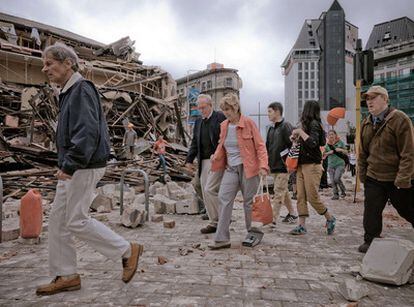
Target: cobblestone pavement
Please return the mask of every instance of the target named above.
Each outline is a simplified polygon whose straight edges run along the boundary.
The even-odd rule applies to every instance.
[[[346,300],[337,291],[337,285],[346,278],[353,278],[350,271],[361,263],[363,255],[357,252],[357,247],[362,241],[362,202],[352,203],[351,196],[344,200],[332,201],[328,192],[324,192],[322,198],[337,218],[337,227],[334,236],[327,236],[323,218],[311,210],[311,216],[308,220],[308,234],[304,236],[292,236],[287,233],[295,226],[279,223],[276,228],[266,227],[263,242],[253,249],[240,246],[245,234],[242,205],[237,202],[233,214],[234,221],[231,225],[232,248],[219,251],[209,251],[206,247],[212,236],[200,234],[199,230],[204,224],[199,215],[193,216],[178,215],[166,216],[177,221],[174,229],[164,229],[162,223],[149,222],[139,229],[127,229],[120,226],[118,212],[114,211],[108,215],[110,227],[127,238],[145,244],[145,250],[139,264],[139,271],[129,285],[121,282],[121,264],[108,260],[77,240],[79,272],[82,278],[82,290],[73,292],[68,292],[46,297],[36,297],[35,292],[36,286],[50,281],[47,266],[47,233],[42,234],[41,245],[23,245],[16,240],[0,244],[0,306],[204,306],[320,306],[345,304]],[[360,300],[359,306],[414,306],[414,285],[397,287],[365,282],[371,290],[370,296]],[[397,216],[394,209],[387,205],[385,215],[383,236],[414,239],[413,231],[408,224]],[[158,264],[157,257],[162,255],[169,261],[163,265]]]

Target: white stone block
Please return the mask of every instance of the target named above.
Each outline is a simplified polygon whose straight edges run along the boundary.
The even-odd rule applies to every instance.
[[[198,212],[198,203],[196,198],[194,196],[192,199],[188,199],[182,200],[177,201],[176,206],[176,212],[179,214],[197,214]]]
[[[414,243],[410,241],[406,240],[391,238],[382,239],[377,237],[371,244],[371,245],[363,259],[362,265],[361,274],[365,279],[378,282],[396,285],[402,285],[408,282],[413,270],[414,258]]]

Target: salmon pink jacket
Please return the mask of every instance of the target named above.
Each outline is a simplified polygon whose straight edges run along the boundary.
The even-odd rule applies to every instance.
[[[261,168],[269,170],[268,163],[268,156],[265,144],[260,134],[260,133],[253,120],[248,117],[241,115],[239,122],[236,127],[237,139],[244,168],[245,175],[247,179],[258,175]],[[212,158],[211,171],[217,171],[224,170],[227,165],[227,157],[226,150],[224,146],[224,142],[226,138],[229,124],[229,120],[226,120],[221,123],[220,129],[220,137],[218,146]]]

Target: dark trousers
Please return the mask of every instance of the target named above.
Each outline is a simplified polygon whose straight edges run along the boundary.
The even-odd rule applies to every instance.
[[[157,171],[161,166],[162,168],[165,176],[166,172],[166,163],[165,156],[163,154],[159,154],[159,163],[157,167],[156,166]]]
[[[364,238],[365,242],[370,243],[374,238],[379,237],[382,231],[382,213],[388,200],[389,199],[400,215],[414,226],[414,181],[412,181],[412,187],[407,189],[398,189],[393,182],[381,182],[367,176],[364,186],[365,188],[364,194],[365,198],[364,203],[364,209],[363,224],[365,233]]]

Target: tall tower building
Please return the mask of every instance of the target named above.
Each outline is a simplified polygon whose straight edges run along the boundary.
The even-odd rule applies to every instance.
[[[319,18],[306,20],[292,49],[282,64],[283,73],[285,77],[285,100],[286,118],[293,123],[297,122],[301,113],[306,100],[316,100],[320,102],[322,112],[322,116],[326,118],[326,113],[334,107],[346,107],[346,120],[342,122],[339,130],[346,130],[345,123],[349,120],[353,125],[355,121],[355,88],[353,84],[353,57],[358,36],[358,28],[345,20],[345,13],[337,0],[335,0],[328,11],[322,13]]]

